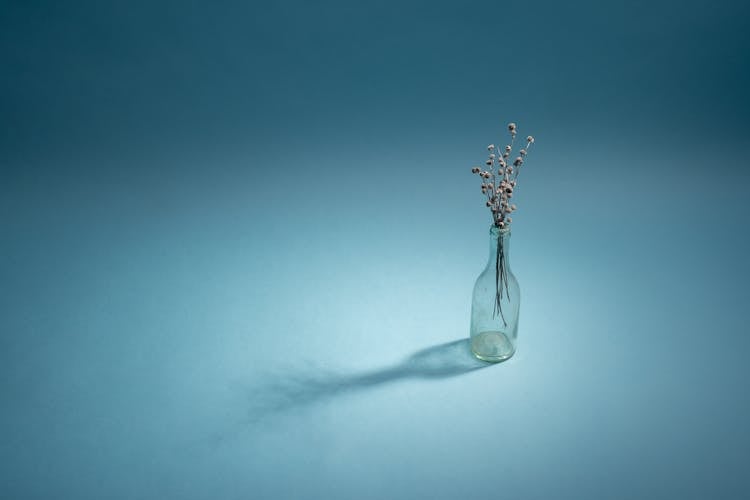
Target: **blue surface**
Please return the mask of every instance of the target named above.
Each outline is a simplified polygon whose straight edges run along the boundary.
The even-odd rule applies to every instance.
[[[519,3],[381,3],[366,6],[349,3],[157,2],[102,3],[2,2],[0,9],[0,307],[0,497],[17,499],[234,498],[408,499],[519,498],[740,498],[750,496],[747,292],[749,246],[748,5],[740,2]],[[466,352],[472,285],[487,260],[489,218],[470,168],[484,159],[486,144],[502,142],[507,121],[538,138],[517,188],[510,263],[523,289],[518,353],[507,363],[486,367]]]

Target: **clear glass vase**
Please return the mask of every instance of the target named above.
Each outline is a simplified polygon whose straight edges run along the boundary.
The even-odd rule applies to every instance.
[[[473,290],[470,335],[472,352],[477,358],[491,362],[499,362],[510,358],[515,352],[517,339],[520,302],[520,287],[510,268],[509,251],[510,228],[501,229],[493,224],[490,229],[490,250],[489,259],[485,268],[477,279]]]

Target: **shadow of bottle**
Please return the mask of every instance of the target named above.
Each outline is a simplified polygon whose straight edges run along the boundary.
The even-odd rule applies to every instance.
[[[471,352],[468,338],[433,346],[415,352],[400,363],[380,369],[358,373],[344,374],[320,370],[301,371],[281,376],[269,377],[248,392],[249,411],[246,415],[248,423],[254,423],[273,415],[292,412],[346,393],[352,393],[410,378],[437,379],[457,376],[492,365],[475,358]]]

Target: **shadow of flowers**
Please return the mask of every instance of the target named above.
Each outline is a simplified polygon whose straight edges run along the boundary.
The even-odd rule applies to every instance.
[[[338,396],[347,393],[361,392],[367,389],[410,378],[437,379],[457,376],[491,365],[475,358],[470,351],[468,338],[425,348],[414,353],[399,363],[380,369],[358,373],[344,374],[320,370],[312,370],[308,373],[301,372],[269,377],[247,393],[250,405],[247,415],[248,423],[256,422],[273,415],[292,412]]]

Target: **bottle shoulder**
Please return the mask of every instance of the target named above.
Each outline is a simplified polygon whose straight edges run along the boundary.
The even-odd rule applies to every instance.
[[[488,266],[483,269],[479,275],[476,280],[476,284],[479,284],[485,281],[490,281],[494,284],[496,276],[496,271],[494,266]],[[515,275],[511,269],[507,267],[507,274],[509,282],[512,282],[518,285],[518,281]]]

